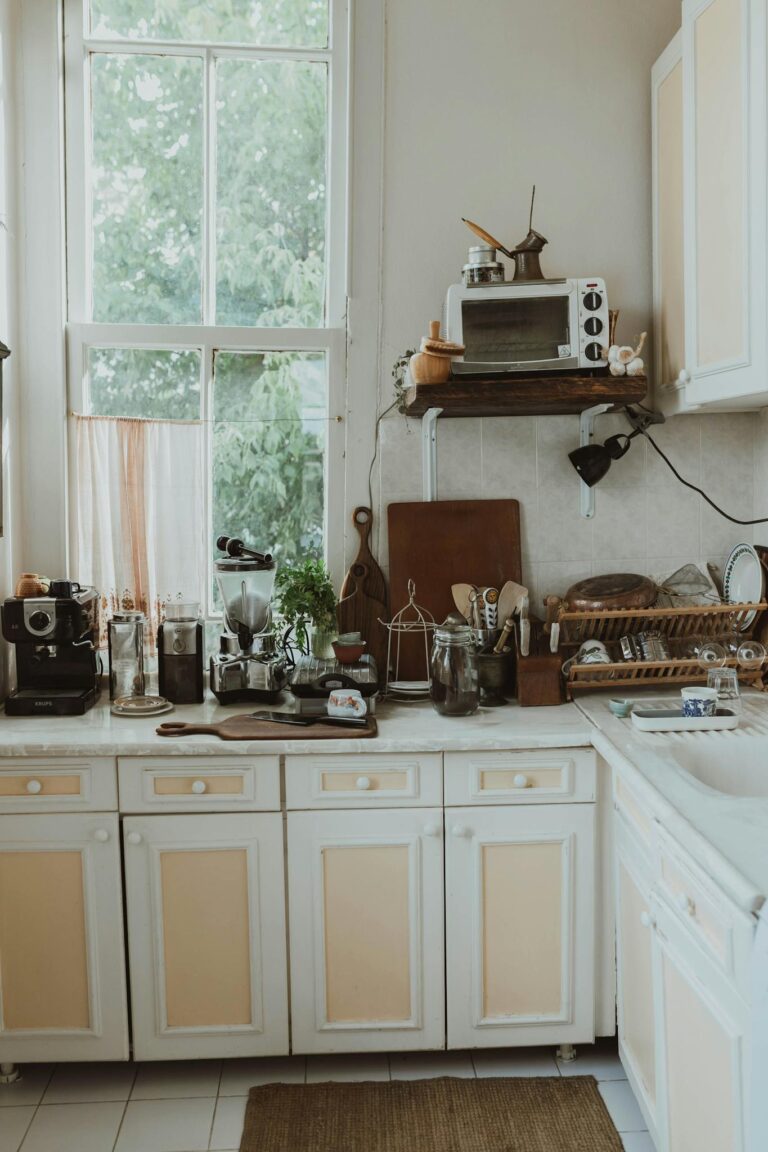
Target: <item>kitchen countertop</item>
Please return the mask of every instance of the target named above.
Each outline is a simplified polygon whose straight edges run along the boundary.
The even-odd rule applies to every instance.
[[[498,709],[483,709],[473,716],[461,718],[440,717],[429,704],[378,704],[376,714],[379,731],[377,738],[333,740],[224,741],[215,736],[159,737],[155,728],[166,720],[208,724],[267,707],[257,704],[221,707],[210,694],[204,704],[181,706],[162,716],[149,718],[117,717],[111,713],[108,700],[103,699],[83,717],[0,717],[0,758],[88,755],[92,756],[193,755],[209,756],[300,753],[373,753],[522,748],[587,747],[591,744],[591,727],[575,705],[524,709],[514,704]]]
[[[633,773],[668,830],[741,907],[755,912],[768,899],[768,798],[748,799],[727,796],[706,787],[677,766],[670,754],[681,741],[718,739],[725,757],[738,755],[739,742],[750,736],[765,740],[768,772],[768,695],[748,694],[742,724],[737,731],[717,734],[655,735],[636,732],[629,719],[618,719],[609,712],[607,694],[596,693],[579,696],[577,704],[523,709],[515,704],[499,709],[484,709],[469,718],[440,717],[427,703],[412,705],[382,703],[376,713],[380,733],[376,739],[224,741],[215,736],[158,737],[156,725],[169,719],[208,723],[255,710],[260,705],[220,706],[211,695],[203,705],[177,707],[174,712],[155,718],[126,718],[113,716],[106,698],[83,717],[0,717],[0,766],[3,759],[63,756],[222,756],[268,754],[362,754],[577,747],[594,746],[606,760]],[[679,698],[675,691],[638,695],[644,704]]]

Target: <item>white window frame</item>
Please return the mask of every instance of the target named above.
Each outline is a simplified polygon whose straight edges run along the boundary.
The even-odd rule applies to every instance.
[[[207,553],[212,537],[212,450],[214,352],[220,351],[266,352],[270,351],[325,352],[327,367],[327,431],[325,449],[324,537],[327,562],[337,583],[344,562],[345,424],[347,365],[347,288],[348,278],[350,27],[349,0],[329,0],[329,40],[327,49],[270,48],[228,44],[92,38],[86,33],[87,0],[63,0],[66,146],[67,278],[67,356],[69,411],[86,412],[88,399],[88,350],[109,347],[200,352],[201,418],[207,427],[207,474],[204,544]],[[93,52],[129,54],[197,56],[203,60],[205,122],[203,140],[202,306],[204,323],[187,325],[105,324],[91,321],[90,204],[85,176],[90,134],[89,55]],[[215,247],[209,234],[215,211],[216,145],[215,100],[209,97],[215,82],[215,63],[218,58],[304,60],[328,64],[328,155],[326,211],[326,326],[319,328],[230,327],[212,324],[215,288]],[[201,589],[201,600],[210,607],[210,589]],[[272,542],[255,542],[269,548]],[[70,444],[70,466],[74,457]]]

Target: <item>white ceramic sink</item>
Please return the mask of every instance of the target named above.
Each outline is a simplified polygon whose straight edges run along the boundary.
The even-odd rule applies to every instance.
[[[711,789],[734,797],[751,798],[768,797],[768,738],[757,736],[730,739],[724,738],[715,742],[696,741],[688,746],[677,746],[669,752],[680,768]]]

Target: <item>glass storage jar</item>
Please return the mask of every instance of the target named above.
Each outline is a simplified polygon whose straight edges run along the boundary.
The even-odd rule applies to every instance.
[[[479,682],[477,658],[471,628],[466,625],[445,625],[436,627],[431,655],[430,674],[430,697],[435,710],[442,715],[457,716],[471,715],[479,707]]]

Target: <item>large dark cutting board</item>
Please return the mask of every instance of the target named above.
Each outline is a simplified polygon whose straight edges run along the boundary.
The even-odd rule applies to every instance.
[[[351,728],[321,724],[298,726],[259,720],[248,714],[239,714],[211,724],[184,722],[165,722],[156,729],[158,735],[171,738],[192,735],[214,735],[224,740],[245,740],[249,741],[270,740],[284,741],[289,740],[341,740],[371,738],[377,736],[377,723],[374,717],[368,716],[367,728]]]
[[[408,602],[408,579],[416,584],[416,603],[430,611],[439,624],[455,607],[451,591],[452,584],[462,582],[500,589],[507,580],[522,583],[519,504],[516,500],[398,502],[388,507],[390,606],[392,616]],[[425,674],[423,648],[408,637],[401,647],[399,679],[423,679]]]

